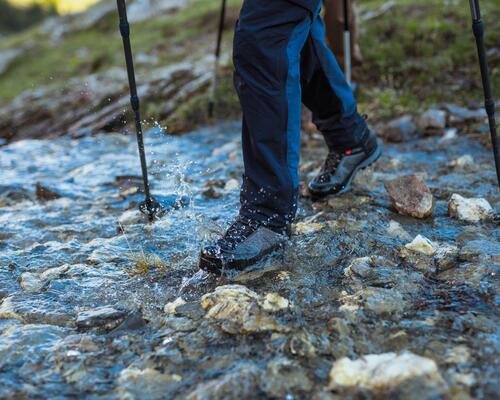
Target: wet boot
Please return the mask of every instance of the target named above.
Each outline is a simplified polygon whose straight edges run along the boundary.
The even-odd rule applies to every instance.
[[[199,267],[204,270],[209,272],[218,273],[225,269],[231,269],[242,270],[256,263],[271,253],[283,247],[291,235],[291,229],[289,225],[281,228],[267,227],[258,222],[239,216],[235,222],[231,225],[223,237],[213,244],[206,247],[201,251]]]
[[[367,127],[361,143],[357,146],[349,149],[330,151],[319,175],[314,178],[309,184],[309,190],[313,199],[318,199],[328,195],[336,195],[347,192],[351,187],[353,179],[358,171],[367,167],[376,161],[381,156],[381,150],[376,137]]]

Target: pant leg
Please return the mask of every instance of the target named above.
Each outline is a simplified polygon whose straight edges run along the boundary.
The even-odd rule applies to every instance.
[[[243,114],[243,151],[245,171],[241,193],[241,214],[272,226],[283,226],[294,218],[297,206],[298,168],[300,149],[300,118],[301,96],[300,73],[300,54],[312,26],[311,13],[307,8],[286,0],[244,0],[235,32],[233,57],[235,68],[235,86],[239,96]]]
[[[353,147],[361,141],[367,122],[357,113],[357,106],[350,86],[347,82],[333,54],[326,44],[324,25],[319,13],[314,15],[310,33],[302,52],[302,102],[313,112],[313,122],[322,133],[329,148],[334,149],[344,149]]]

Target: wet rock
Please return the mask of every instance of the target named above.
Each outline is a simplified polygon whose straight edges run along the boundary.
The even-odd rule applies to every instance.
[[[37,200],[42,201],[48,201],[55,200],[62,197],[62,195],[58,193],[55,189],[45,186],[38,182],[36,184],[36,196]]]
[[[402,312],[406,308],[406,303],[401,293],[394,289],[388,289],[376,287],[372,287],[368,288],[362,289],[351,295],[345,295],[340,299],[344,304],[340,308],[341,311],[346,311],[351,312],[362,308],[367,312],[379,315],[384,314],[388,315]]]
[[[20,278],[20,286],[25,290],[29,292],[34,292],[39,291],[45,286],[52,280],[60,277],[68,270],[69,266],[67,265],[62,265],[64,266],[51,268],[41,273],[37,273],[27,272],[23,273]]]
[[[293,230],[295,234],[300,235],[306,235],[318,232],[325,228],[326,224],[321,223],[307,222],[299,222],[293,225]]]
[[[379,136],[388,141],[397,143],[401,142],[405,142],[411,139],[415,135],[417,131],[417,127],[413,121],[413,117],[406,115],[391,121],[379,130],[378,131]]]
[[[455,267],[458,265],[459,257],[459,249],[456,245],[445,244],[439,246],[436,252],[434,259],[439,272],[441,272]]]
[[[430,109],[421,115],[417,120],[416,124],[419,129],[425,131],[434,131],[439,130],[437,131],[443,130],[446,126],[446,112],[438,109]]]
[[[251,365],[245,365],[240,367],[236,370],[220,377],[198,385],[194,390],[186,396],[186,400],[208,400],[231,399],[251,400],[260,397],[261,392],[258,385],[261,378],[261,371],[257,366]]]
[[[119,217],[118,222],[120,226],[134,225],[142,222],[146,220],[146,218],[144,214],[139,210],[137,209],[133,209],[135,210],[128,210],[126,211]]]
[[[450,199],[448,204],[448,208],[450,216],[467,222],[476,223],[485,220],[491,219],[493,216],[493,209],[485,198],[465,198],[458,194],[453,194]]]
[[[473,170],[475,166],[475,164],[474,160],[471,155],[467,154],[466,154],[454,160],[449,165],[455,169],[467,171]]]
[[[401,224],[393,220],[390,220],[387,228],[387,232],[391,237],[407,241],[411,239],[411,237],[409,233],[401,226]]]
[[[78,313],[76,320],[77,327],[84,329],[97,328],[112,329],[118,326],[123,320],[127,314],[125,311],[116,309],[110,306],[103,306],[91,310]]]
[[[167,398],[170,393],[177,389],[179,384],[182,380],[181,376],[175,374],[171,375],[161,373],[161,372],[151,368],[139,369],[132,366],[122,370],[118,379],[118,392],[121,399],[145,399],[158,400]]]
[[[27,201],[31,201],[31,193],[23,187],[15,185],[0,185],[0,206],[6,206],[15,205],[20,202]]]
[[[174,301],[166,304],[164,308],[164,311],[167,313],[172,313],[172,314],[176,312],[177,307],[181,306],[185,304],[187,302],[180,297]]]
[[[385,183],[385,187],[390,196],[394,206],[399,213],[418,218],[425,218],[432,214],[433,210],[433,196],[423,179],[417,175],[413,174],[399,177],[391,181]]]
[[[421,235],[417,235],[412,242],[405,245],[405,248],[414,252],[429,256],[435,255],[437,251],[437,245],[425,237]]]
[[[24,374],[27,376],[39,373],[40,364],[44,358],[51,354],[59,341],[72,331],[68,329],[49,325],[42,325],[28,324],[26,325],[14,325],[6,329],[0,336],[0,369],[10,368],[15,365],[23,365]]]
[[[229,179],[224,186],[224,190],[231,191],[240,189],[240,183],[238,180],[234,179]]]
[[[377,280],[379,278],[389,284],[389,281],[385,275],[387,268],[392,269],[396,268],[396,264],[381,256],[369,256],[367,257],[355,258],[344,271],[344,275],[348,277],[357,277],[366,280]]]
[[[476,240],[471,240],[464,243],[459,252],[459,260],[464,261],[474,262],[476,263],[480,261],[486,263],[495,265],[496,264],[500,264],[500,246],[498,245],[498,241],[494,240],[478,239]]]
[[[466,108],[453,104],[447,104],[446,107],[450,115],[450,123],[455,124],[459,124],[468,121],[477,121],[479,122],[484,120],[487,116],[486,112],[484,108],[473,110]]]
[[[60,299],[54,298],[54,293],[37,293],[33,294],[24,292],[19,292],[13,294],[8,297],[4,298],[0,306],[0,319],[5,318],[13,318],[29,324],[47,324],[72,327],[74,326],[74,313],[72,304],[67,304],[57,301]]]
[[[443,135],[439,140],[439,143],[444,143],[451,142],[456,139],[457,139],[458,135],[458,129],[454,128],[446,128]]]
[[[425,381],[441,385],[444,383],[436,364],[433,360],[407,352],[399,354],[393,353],[376,354],[368,355],[356,360],[352,360],[346,357],[335,362],[330,372],[330,377],[329,388],[332,390],[361,389],[378,392],[388,391],[414,378],[424,378]]]
[[[414,269],[423,273],[435,273],[437,269],[434,257],[438,250],[438,245],[421,235],[418,235],[412,242],[405,245],[400,251],[400,255],[403,260]]]
[[[285,331],[287,328],[281,325],[264,309],[264,305],[268,304],[267,308],[276,311],[280,309],[287,303],[285,299],[278,299],[277,295],[273,296],[271,303],[267,297],[263,297],[243,286],[239,285],[219,286],[214,292],[204,295],[201,302],[202,307],[206,310],[205,318],[215,320],[219,322],[222,329],[227,332],[232,334],[241,333],[245,334],[269,331]]]
[[[271,398],[279,398],[283,399],[292,394],[290,393],[304,393],[308,392],[312,389],[313,384],[307,375],[307,371],[297,362],[284,357],[279,357],[269,362],[266,373],[261,385],[264,392]]]

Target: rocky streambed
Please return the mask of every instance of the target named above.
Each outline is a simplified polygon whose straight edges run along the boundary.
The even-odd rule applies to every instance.
[[[385,146],[383,158],[357,178],[351,193],[316,203],[302,196],[294,235],[284,253],[268,259],[251,272],[219,277],[205,275],[197,269],[197,254],[203,243],[223,231],[237,210],[239,181],[242,167],[237,123],[226,123],[181,137],[165,137],[155,128],[146,135],[155,193],[189,197],[189,205],[172,211],[151,226],[137,211],[141,188],[134,136],[117,134],[16,141],[0,148],[0,398],[251,399],[317,399],[364,398],[439,399],[496,398],[499,386],[499,280],[500,252],[498,224],[483,202],[466,199],[485,198],[496,211],[500,205],[490,153],[478,143],[463,136],[419,138]],[[409,190],[419,190],[432,212],[424,211],[419,219],[398,213],[406,210],[392,201],[384,185],[398,198],[398,176],[418,174],[406,181]],[[304,139],[302,174],[305,181],[320,166],[325,150],[317,134]]]

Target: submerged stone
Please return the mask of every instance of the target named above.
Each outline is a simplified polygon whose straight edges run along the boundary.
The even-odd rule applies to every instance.
[[[224,375],[218,378],[200,384],[191,392],[186,396],[186,400],[211,400],[228,399],[251,400],[259,397],[260,390],[258,385],[261,377],[261,371],[257,366],[251,365],[245,365],[240,367],[235,371]]]
[[[348,358],[343,358],[335,362],[330,372],[330,377],[329,388],[333,390],[352,389],[363,389],[373,391],[387,391],[413,378],[420,377],[435,384],[442,384],[443,381],[436,364],[433,360],[407,352],[399,354],[391,353],[366,355],[361,358],[356,360],[352,360]]]
[[[158,400],[167,398],[169,393],[176,389],[182,377],[178,375],[174,375],[164,374],[152,368],[139,369],[132,366],[122,371],[118,379],[118,389],[119,397],[123,399],[145,399]]]
[[[36,196],[37,200],[44,201],[48,201],[55,200],[62,197],[62,195],[55,190],[57,189],[50,188],[41,184],[41,183],[37,182],[36,185]]]
[[[240,285],[219,286],[214,292],[204,295],[201,301],[201,305],[206,311],[205,318],[219,321],[222,329],[227,332],[232,334],[241,333],[245,334],[269,331],[285,331],[287,328],[278,323],[266,310],[275,311],[282,309],[286,303],[286,299],[280,298],[275,295],[271,296],[271,300],[266,296],[262,297],[244,286]]]
[[[89,311],[85,311],[78,313],[76,320],[76,325],[80,328],[93,328],[97,327],[102,328],[112,329],[119,325],[123,320],[127,313],[125,311],[116,309],[110,306],[102,306]]]
[[[482,198],[465,198],[458,194],[453,194],[450,199],[448,204],[448,208],[450,216],[465,221],[474,223],[493,218],[493,209],[486,199]]]
[[[401,176],[391,181],[385,183],[385,187],[389,194],[394,206],[399,213],[417,218],[425,218],[432,214],[434,201],[433,196],[423,179],[417,175],[412,174],[410,175]]]

